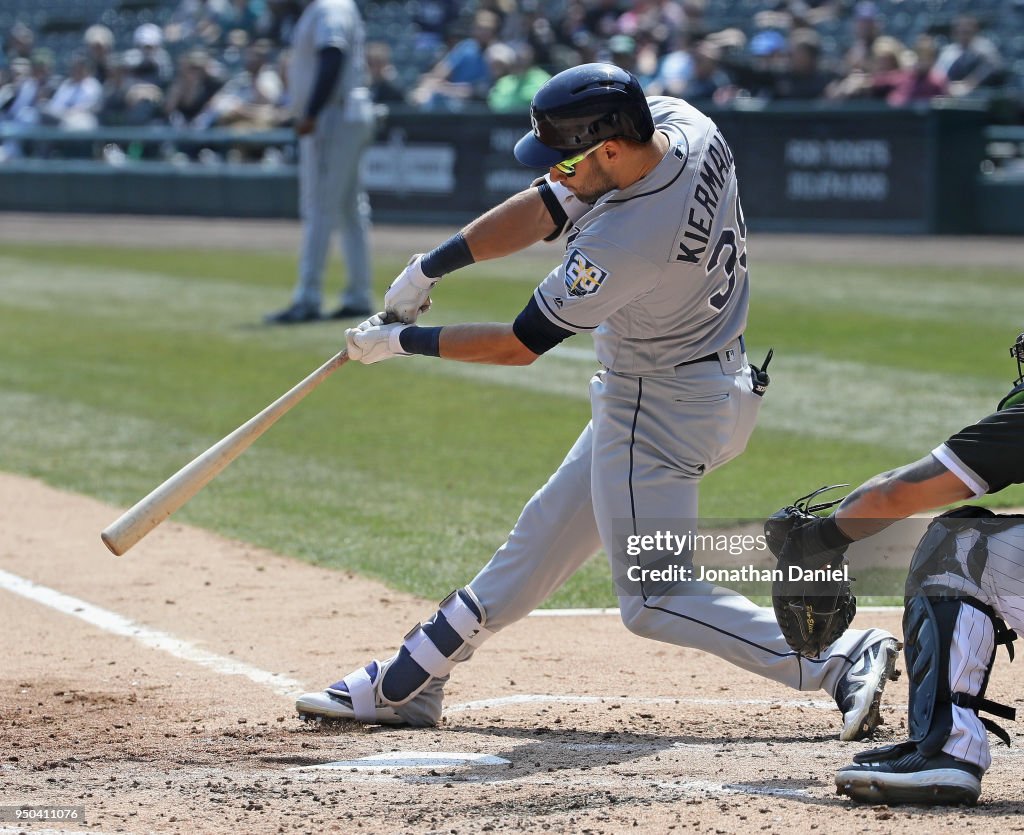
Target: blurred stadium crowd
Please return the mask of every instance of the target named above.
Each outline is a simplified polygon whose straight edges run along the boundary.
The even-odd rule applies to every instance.
[[[582,61],[611,61],[638,75],[649,94],[666,94],[718,105],[781,100],[877,101],[898,107],[942,96],[1008,100],[1019,122],[1024,98],[1024,0],[555,0],[389,0],[358,3],[366,23],[370,87],[378,104],[444,112],[524,110],[538,87],[553,73]],[[159,125],[257,130],[287,125],[288,37],[304,6],[299,0],[0,0],[0,125],[49,125],[70,128]],[[0,158],[18,155],[18,142],[6,141]]]

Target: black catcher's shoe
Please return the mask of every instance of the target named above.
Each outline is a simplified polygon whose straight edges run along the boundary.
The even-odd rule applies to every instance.
[[[835,778],[838,793],[846,795],[859,802],[875,804],[974,805],[980,797],[982,769],[942,752],[927,757],[918,752],[912,742],[860,754],[857,761],[837,771]],[[878,758],[872,761],[872,754],[877,754]]]

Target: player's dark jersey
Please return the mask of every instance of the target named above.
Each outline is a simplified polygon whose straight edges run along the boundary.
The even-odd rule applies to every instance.
[[[997,492],[1011,484],[1024,483],[1024,405],[1018,405],[992,414],[958,432],[933,451],[933,455],[978,495]]]

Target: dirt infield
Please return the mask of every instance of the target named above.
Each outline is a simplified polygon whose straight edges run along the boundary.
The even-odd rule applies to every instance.
[[[109,555],[97,534],[120,510],[15,476],[0,476],[0,576],[3,730],[0,803],[85,807],[85,826],[0,824],[0,831],[177,832],[455,832],[784,832],[791,829],[872,832],[977,828],[987,832],[1020,831],[1024,800],[1019,749],[998,748],[980,806],[971,810],[859,807],[833,795],[831,773],[862,745],[836,742],[838,713],[824,694],[791,692],[696,652],[655,644],[629,635],[614,616],[531,617],[499,635],[450,682],[443,726],[429,730],[305,726],[292,714],[292,692],[322,686],[372,657],[389,655],[407,628],[435,607],[360,578],[303,564],[171,522],[164,525],[122,559]],[[907,689],[902,681],[891,686],[883,740],[900,734]],[[1000,663],[993,680],[992,695],[1020,705],[1007,663]],[[862,612],[857,624],[897,628],[898,615]],[[482,755],[498,759],[462,763],[424,757]]]
[[[614,614],[531,617],[495,637],[472,662],[457,669],[447,692],[445,720],[436,730],[304,725],[293,714],[294,693],[322,687],[371,658],[390,655],[407,629],[437,606],[348,573],[328,571],[182,525],[167,522],[123,558],[113,558],[100,543],[98,532],[123,510],[22,478],[0,473],[0,740],[0,832],[285,833],[336,831],[378,833],[575,832],[848,832],[1023,831],[1024,793],[1021,749],[997,747],[978,808],[942,810],[857,806],[833,794],[832,773],[864,745],[837,742],[839,714],[826,694],[792,692],[700,653],[630,636]],[[298,223],[3,214],[0,241],[296,249]],[[956,239],[755,236],[759,259],[854,262],[1017,265],[1020,242],[991,239],[980,250]],[[375,248],[396,254],[419,250],[439,241],[446,229],[376,228]],[[85,823],[4,821],[3,806],[84,807]],[[880,742],[902,737],[907,690],[904,680],[890,686]],[[1024,707],[1024,695],[1001,655],[988,695]],[[861,612],[856,625],[900,629],[897,612]]]

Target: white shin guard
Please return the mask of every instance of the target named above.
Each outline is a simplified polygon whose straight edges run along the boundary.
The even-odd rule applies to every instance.
[[[494,633],[484,627],[486,616],[482,606],[470,589],[466,587],[451,593],[441,604],[438,611],[428,622],[418,625],[407,634],[400,650],[387,664],[379,685],[379,693],[384,702],[395,707],[403,705],[415,698],[434,680],[446,680],[455,664],[468,659],[477,648]]]

